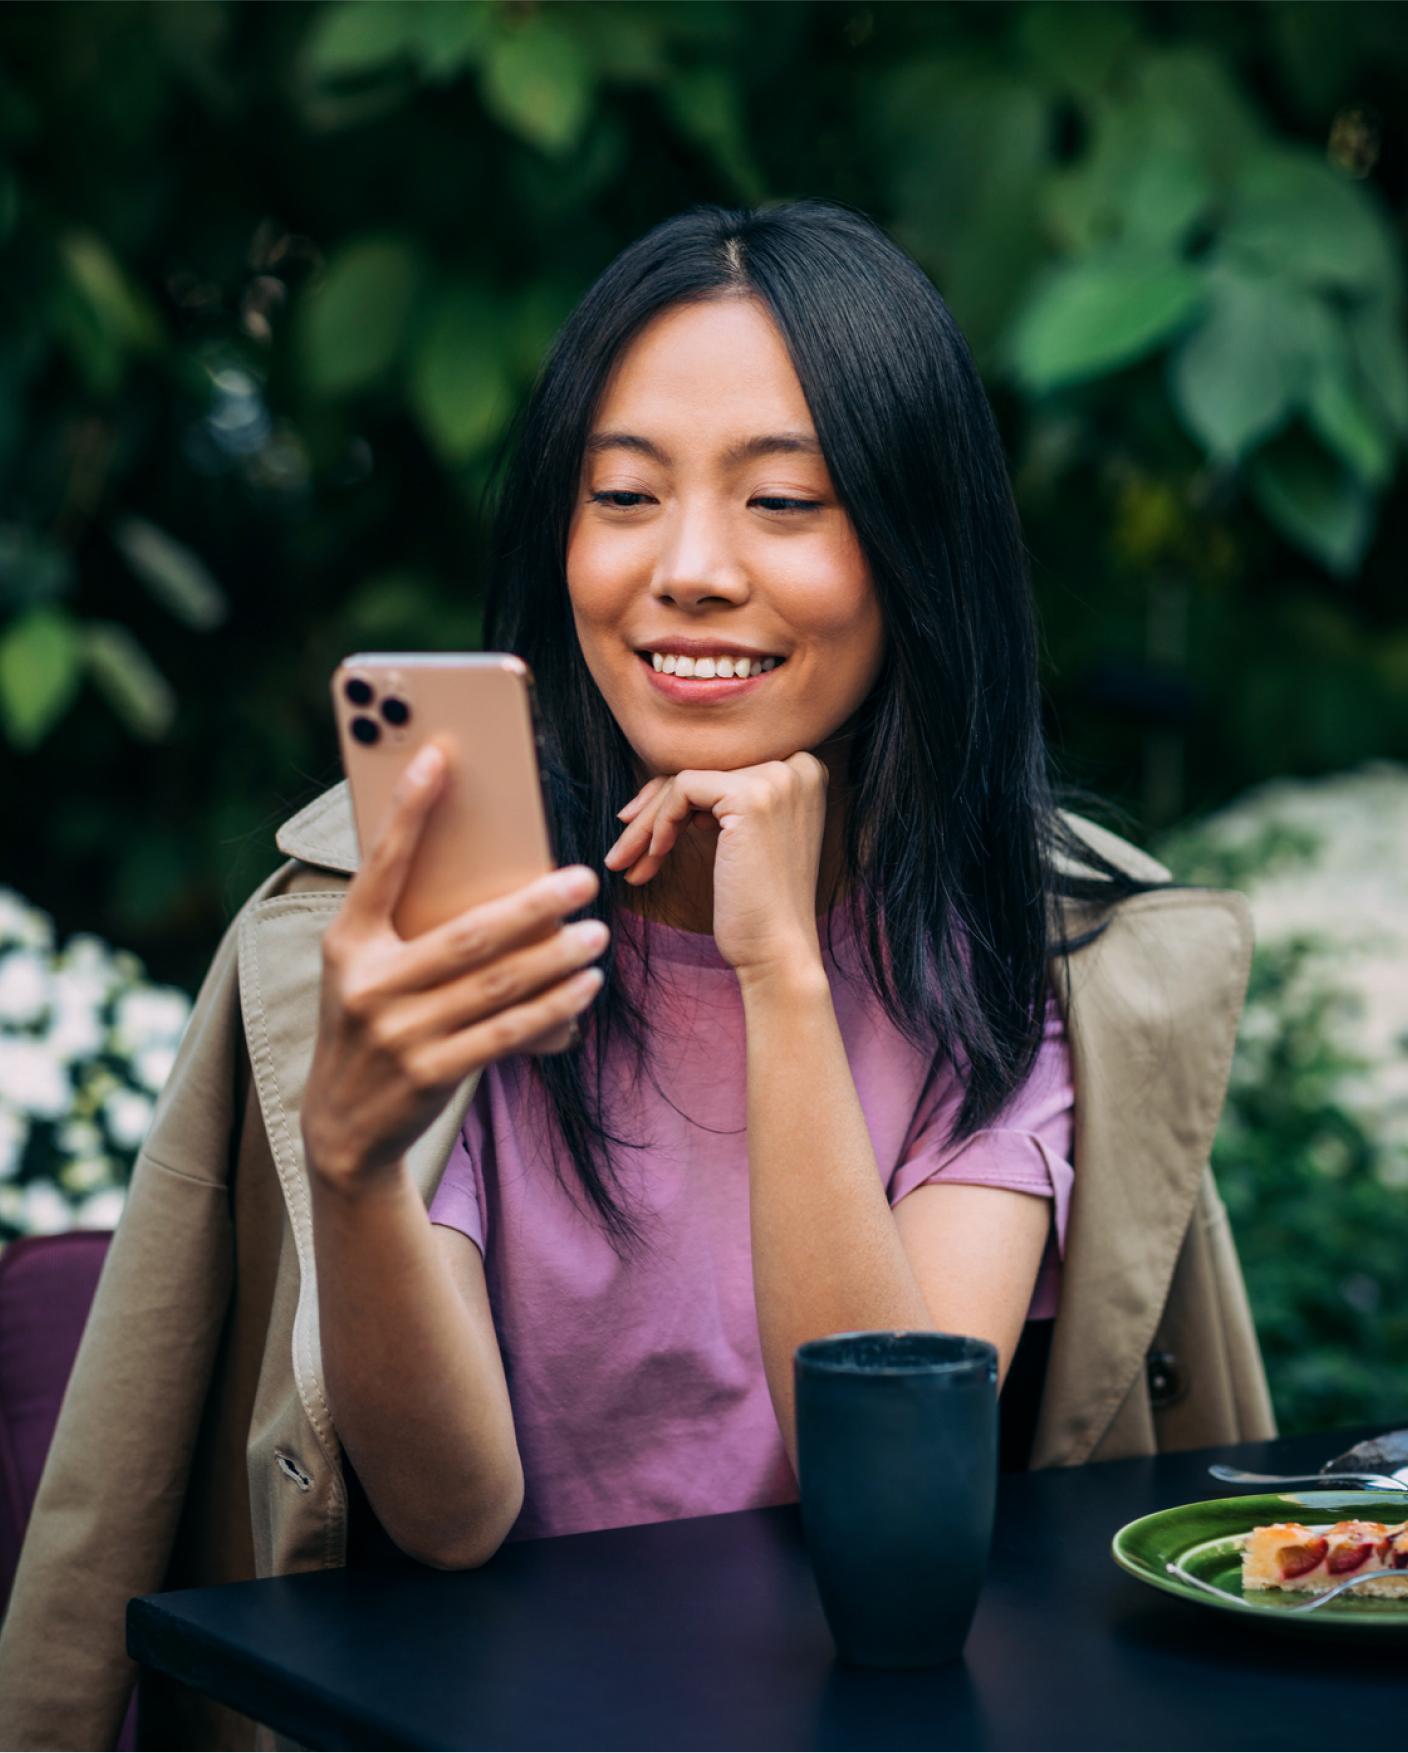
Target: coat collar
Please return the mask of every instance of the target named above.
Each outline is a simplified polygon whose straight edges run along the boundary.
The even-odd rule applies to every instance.
[[[282,824],[275,836],[277,848],[286,855],[308,864],[350,875],[358,869],[360,861],[357,838],[348,785],[345,780],[324,792]]]

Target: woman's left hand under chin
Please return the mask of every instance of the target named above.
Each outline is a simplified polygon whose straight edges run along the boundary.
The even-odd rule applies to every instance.
[[[807,751],[788,758],[728,771],[690,770],[650,781],[620,814],[629,824],[605,857],[608,868],[625,871],[627,881],[637,886],[652,880],[696,811],[712,815],[718,826],[714,866],[714,935],[721,953],[743,979],[777,975],[791,979],[822,968],[815,914],[818,871],[826,816],[828,772],[823,762]]]

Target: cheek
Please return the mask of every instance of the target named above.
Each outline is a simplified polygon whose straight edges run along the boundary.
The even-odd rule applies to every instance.
[[[865,667],[883,645],[883,625],[878,602],[863,552],[849,527],[842,533],[829,534],[799,550],[786,567],[785,596],[787,617],[799,634],[821,646],[834,648],[830,655],[843,661],[846,667]]]
[[[633,593],[633,569],[630,556],[611,535],[578,523],[569,533],[566,556],[566,574],[568,591],[579,637],[590,662],[592,642],[605,637],[618,622]]]

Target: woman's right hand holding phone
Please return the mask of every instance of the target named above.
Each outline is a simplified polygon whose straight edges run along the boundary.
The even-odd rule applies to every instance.
[[[444,924],[407,941],[394,928],[392,914],[445,773],[444,755],[432,742],[422,749],[401,778],[385,826],[349,887],[343,908],[324,935],[319,1029],[300,1120],[310,1170],[324,1180],[358,1182],[394,1166],[434,1120],[466,1075],[514,1052],[560,1050],[570,1043],[569,1025],[595,998],[603,976],[590,964],[606,946],[610,932],[599,920],[549,928],[596,895],[599,879],[584,865],[557,870],[501,898],[469,908]]]

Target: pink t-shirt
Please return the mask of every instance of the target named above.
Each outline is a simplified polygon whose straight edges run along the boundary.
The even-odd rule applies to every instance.
[[[647,1151],[619,1151],[622,1196],[652,1244],[644,1257],[624,1262],[558,1185],[547,1151],[543,1099],[526,1058],[510,1057],[486,1068],[430,1209],[431,1219],[469,1235],[484,1255],[490,1302],[507,1375],[527,1493],[510,1539],[556,1535],[793,1502],[798,1494],[766,1386],[756,1322],[749,1234],[744,1021],[738,981],[712,939],[628,917],[617,922],[618,968],[635,979],[632,949],[648,933],[654,1078],[639,1078],[613,1043],[605,1068],[608,1126],[618,1137],[650,1143]],[[934,1179],[1007,1188],[1052,1198],[1053,1232],[1031,1309],[1033,1319],[1054,1314],[1071,1186],[1072,1087],[1064,1028],[1053,1004],[1034,1072],[995,1125],[954,1149],[941,1142],[963,1094],[953,1074],[929,1086],[929,1061],[896,1032],[861,981],[852,925],[845,907],[835,912],[835,957],[822,942],[839,1026],[890,1205]]]

